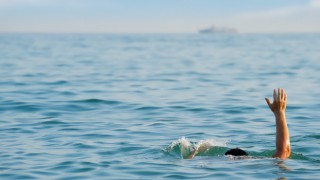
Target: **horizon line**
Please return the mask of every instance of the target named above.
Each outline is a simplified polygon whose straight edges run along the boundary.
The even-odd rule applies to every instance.
[[[190,34],[209,35],[224,35],[232,34],[230,35],[245,34],[315,34],[320,33],[320,31],[308,31],[294,32],[286,31],[288,32],[283,31],[279,31],[261,32],[246,32],[226,33],[212,33],[204,34],[197,32],[106,32],[101,32],[95,31],[97,32],[91,31],[84,32],[68,31],[51,31],[53,32],[47,31],[0,31],[0,34]]]

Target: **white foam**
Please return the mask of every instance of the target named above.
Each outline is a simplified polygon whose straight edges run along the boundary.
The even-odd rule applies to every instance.
[[[180,138],[182,139],[178,139],[180,140],[180,145],[179,143],[180,148],[181,156],[183,159],[187,158],[190,154],[190,153],[194,151],[196,149],[191,145],[193,144],[189,141],[191,140],[189,140],[184,137]]]
[[[209,139],[205,140],[200,140],[196,145],[196,147],[197,149],[201,147],[206,147],[210,148],[208,147],[218,146],[223,147],[227,146],[227,142],[229,141],[219,141],[212,139]]]
[[[192,151],[197,150],[198,152],[202,152],[202,153],[208,150],[212,147],[217,146],[224,147],[226,146],[228,141],[218,141],[213,139],[201,140],[199,142],[195,143],[193,143],[188,139],[184,137],[181,137],[181,138],[177,140],[172,142],[171,145],[166,148],[166,150],[170,152],[171,151],[177,146],[179,146],[181,158],[185,158],[189,156]]]

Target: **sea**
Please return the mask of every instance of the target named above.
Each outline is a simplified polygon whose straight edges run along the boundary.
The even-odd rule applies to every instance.
[[[57,33],[0,33],[0,179],[45,179],[67,180],[94,179],[254,179],[319,179],[320,171],[320,34],[194,34],[92,34]],[[284,88],[288,96],[286,115],[290,133],[292,154],[288,160],[272,158],[275,148],[275,118],[265,102],[265,97],[272,98],[274,88]],[[237,158],[223,155],[227,150],[236,147],[243,149],[250,155],[246,158]],[[184,159],[195,147],[207,147],[205,152],[197,154],[193,159]]]

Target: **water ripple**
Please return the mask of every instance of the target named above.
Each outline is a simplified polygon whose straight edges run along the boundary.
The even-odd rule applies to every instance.
[[[174,179],[317,179],[319,174],[319,106],[319,52],[320,42],[317,34],[239,34],[235,35],[159,34],[142,35],[100,34],[0,34],[0,83],[1,87],[0,108],[0,179]],[[287,119],[290,129],[292,154],[290,159],[283,161],[271,158],[275,148],[275,129],[274,118],[264,101],[264,97],[272,97],[272,88],[285,87],[288,94]],[[181,158],[188,155],[177,139],[183,136],[190,138],[189,144],[196,146],[204,142],[209,142],[213,146],[190,161]],[[244,148],[254,158],[243,160],[229,159],[223,155],[226,150],[236,147]]]
[[[98,99],[86,99],[82,100],[73,101],[74,103],[89,104],[101,104],[114,105],[118,105],[123,104],[123,102],[117,101],[108,100]]]

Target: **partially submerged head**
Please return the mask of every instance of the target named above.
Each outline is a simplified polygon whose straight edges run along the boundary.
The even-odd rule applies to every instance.
[[[234,148],[236,149],[231,149],[226,152],[225,155],[240,156],[248,156],[247,152],[246,152],[243,150],[239,148]]]

